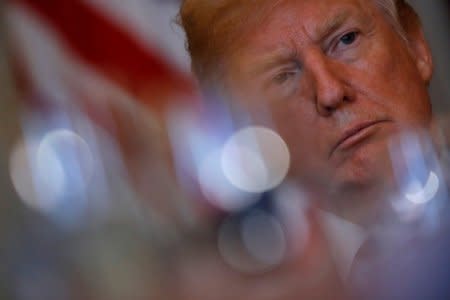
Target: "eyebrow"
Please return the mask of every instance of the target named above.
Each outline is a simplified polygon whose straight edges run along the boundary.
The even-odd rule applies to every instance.
[[[296,48],[292,46],[283,45],[283,46],[272,51],[268,54],[258,58],[259,63],[256,63],[253,69],[249,73],[254,75],[263,73],[278,66],[293,63],[297,56]]]
[[[295,45],[283,45],[283,46],[269,52],[271,53],[261,57],[257,60],[263,62],[254,67],[249,73],[253,75],[263,73],[273,68],[283,65],[295,62],[297,58],[297,51]],[[314,29],[313,33],[315,38],[313,42],[319,42],[327,37],[340,27],[355,14],[353,10],[348,8],[345,8],[327,18]],[[360,22],[362,21],[362,16],[358,14],[355,18]]]
[[[343,25],[353,14],[352,11],[348,10],[343,10],[337,14],[330,17],[330,18],[326,19],[324,23],[318,26],[314,31],[314,36],[317,37],[316,41],[319,41],[330,35],[333,32]]]

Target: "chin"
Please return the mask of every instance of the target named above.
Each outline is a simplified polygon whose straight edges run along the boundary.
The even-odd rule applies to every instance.
[[[370,198],[376,199],[381,198],[387,198],[390,192],[394,191],[394,177],[387,141],[378,140],[364,145],[354,151],[340,164],[331,180],[330,194],[335,198],[350,199],[354,198],[356,202],[366,201]]]
[[[387,139],[376,139],[363,144],[350,152],[343,154],[341,160],[336,169],[335,181],[336,180],[340,181],[339,176],[342,180],[359,181],[366,181],[373,177],[377,177],[377,174],[383,171],[386,167],[390,165],[390,158]]]

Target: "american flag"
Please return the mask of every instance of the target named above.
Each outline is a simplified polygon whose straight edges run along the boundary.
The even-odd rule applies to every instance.
[[[96,98],[108,97],[120,95],[132,102],[141,103],[155,112],[161,112],[169,101],[189,95],[193,90],[192,82],[186,70],[187,60],[182,48],[183,37],[171,18],[176,15],[177,2],[146,1],[138,0],[127,1],[109,0],[11,0],[7,8],[7,18],[14,49],[17,75],[27,94],[32,93],[34,100],[38,98],[46,104],[55,105],[66,104],[61,102],[70,101],[82,106],[87,105],[89,111],[95,108]],[[66,100],[57,94],[64,93]]]
[[[25,136],[38,133],[40,139],[50,132],[67,127],[86,140],[86,125],[99,128],[111,137],[120,154],[120,161],[133,187],[145,198],[159,198],[164,199],[154,204],[167,213],[173,208],[173,204],[169,204],[167,192],[173,190],[173,179],[163,161],[168,156],[167,149],[161,146],[167,134],[166,119],[169,109],[182,106],[196,107],[198,103],[195,84],[189,72],[189,60],[184,48],[184,35],[175,21],[179,5],[179,1],[131,0],[12,0],[7,3],[5,11],[14,70],[19,97],[24,105],[27,119]],[[108,155],[109,146],[101,145],[98,155],[104,161]],[[45,168],[45,176],[52,176],[50,168]],[[117,172],[110,165],[108,173]],[[67,167],[69,174],[75,169]],[[110,159],[102,164],[112,164]],[[105,189],[114,190],[114,185]]]

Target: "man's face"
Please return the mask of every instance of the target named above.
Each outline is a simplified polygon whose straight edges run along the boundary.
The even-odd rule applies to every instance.
[[[429,128],[431,117],[427,88],[432,69],[425,42],[418,38],[412,41],[409,47],[371,1],[349,0],[304,0],[300,1],[281,1],[258,27],[246,32],[241,45],[231,56],[227,79],[233,95],[240,106],[252,113],[256,123],[268,111],[274,126],[289,146],[292,158],[291,174],[311,189],[324,192],[325,198],[362,198],[373,189],[377,189],[391,181],[391,168],[388,148],[389,140],[405,128]]]

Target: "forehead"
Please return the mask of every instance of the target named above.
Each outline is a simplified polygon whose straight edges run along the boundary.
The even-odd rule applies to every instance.
[[[376,11],[372,0],[279,0],[273,5],[271,11],[255,25],[243,32],[240,41],[231,53],[231,63],[228,68],[231,72],[238,70],[243,71],[243,65],[250,65],[262,60],[275,60],[280,57],[291,57],[299,46],[317,42],[328,33],[336,28],[335,27],[347,22],[360,23],[370,23],[370,16]]]
[[[372,5],[373,0],[278,0],[272,10],[272,16],[275,18],[281,14],[287,18],[298,18],[298,16],[302,16],[302,21],[311,18],[321,18],[327,15],[327,13],[332,12],[337,9],[354,8],[363,9]]]
[[[278,1],[277,4],[261,23],[253,28],[250,35],[252,41],[259,40],[266,41],[273,44],[280,40],[288,38],[298,39],[303,38],[317,39],[322,34],[336,23],[342,22],[348,18],[360,18],[367,17],[367,14],[374,8],[372,0],[300,0],[285,0],[283,1]],[[270,38],[266,38],[269,34]]]

